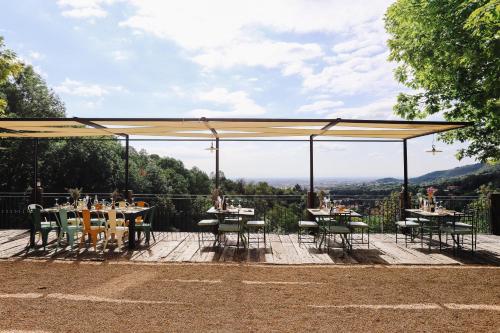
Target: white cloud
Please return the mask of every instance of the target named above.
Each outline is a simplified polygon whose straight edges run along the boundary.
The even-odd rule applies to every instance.
[[[300,107],[297,111],[299,113],[308,113],[312,112],[318,114],[323,114],[327,112],[332,110],[334,108],[339,107],[344,105],[345,104],[341,101],[323,100],[319,100],[310,104],[304,105]]]
[[[45,56],[40,53],[36,51],[30,51],[29,54],[29,58],[31,58],[33,60],[40,60],[44,58],[44,57]]]
[[[396,102],[395,98],[383,98],[361,106],[355,107],[346,107],[336,108],[334,112],[330,114],[327,118],[333,118],[356,119],[395,119],[392,108]]]
[[[299,36],[309,33],[324,33],[330,38],[335,33],[349,32],[359,25],[381,17],[391,0],[368,1],[359,0],[347,1],[319,1],[312,3],[306,0],[289,0],[244,2],[229,0],[220,0],[204,2],[189,0],[180,2],[168,1],[161,2],[152,0],[131,0],[135,13],[119,24],[134,30],[152,34],[160,38],[172,41],[189,51],[191,59],[208,70],[238,66],[261,66],[267,68],[280,68],[283,75],[301,75],[307,78],[313,74],[307,62],[313,60],[320,60],[324,53],[321,46],[316,43],[310,43],[274,40],[266,36],[268,31],[279,33],[291,33]]]
[[[66,78],[62,83],[54,88],[56,92],[64,94],[79,96],[84,97],[101,97],[109,94],[113,92],[122,92],[127,91],[121,86],[114,86],[102,85],[86,83],[79,81],[73,80]]]
[[[224,117],[247,116],[255,116],[265,114],[266,110],[249,97],[245,91],[237,91],[231,92],[224,88],[214,88],[214,89],[197,94],[197,99],[203,102],[208,102],[225,106],[226,111],[214,110],[210,108],[201,108],[189,111],[189,115],[195,117]]]
[[[116,51],[111,52],[111,54],[114,60],[119,61],[123,61],[129,59],[130,56],[128,52],[120,50],[116,50]]]
[[[345,151],[347,150],[347,146],[345,144],[341,144],[332,142],[315,142],[314,147],[314,149],[316,149],[321,152],[331,152],[335,151],[336,152]]]
[[[387,61],[388,53],[386,42],[387,37],[381,17],[371,21],[360,24],[344,36],[342,40],[331,48],[332,54],[323,58],[327,64],[316,72],[310,71],[303,76],[303,86],[306,91],[317,91],[317,90],[345,95],[352,95],[362,93],[369,93],[373,95],[385,95],[398,89],[392,73],[395,65]]]
[[[80,19],[85,18],[103,18],[107,16],[107,11],[103,7],[103,5],[108,5],[118,1],[116,0],[58,0],[57,4],[62,8],[62,15],[67,17],[78,18]]]
[[[320,57],[323,53],[319,45],[312,43],[305,44],[285,42],[277,42],[269,40],[262,41],[240,42],[220,48],[212,48],[201,51],[198,55],[194,56],[192,60],[207,69],[224,68],[229,68],[240,65],[249,66],[249,67],[258,66],[269,68],[283,67],[284,73],[295,74],[298,70],[289,68],[301,68],[301,64],[305,61]]]
[[[355,26],[381,16],[391,1],[375,1],[353,0],[348,2],[344,1],[317,1],[312,3],[306,0],[288,0],[244,2],[229,0],[199,1],[195,0],[175,1],[131,0],[132,5],[137,9],[133,16],[123,22],[122,25],[135,29],[144,31],[165,39],[172,40],[183,47],[192,50],[219,47],[226,47],[236,42],[251,39],[257,40],[262,36],[261,29],[268,29],[278,32],[290,32],[300,34],[318,32],[332,33],[349,31]]]

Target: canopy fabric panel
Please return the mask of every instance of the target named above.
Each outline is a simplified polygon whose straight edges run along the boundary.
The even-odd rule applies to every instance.
[[[380,139],[407,139],[469,126],[468,122],[414,121],[366,120],[352,119],[276,119],[216,118],[73,118],[52,118],[48,119],[18,118],[2,118],[0,122],[0,137],[48,138],[102,136],[111,136],[115,135],[193,138],[244,138],[309,137],[323,136],[328,137]]]

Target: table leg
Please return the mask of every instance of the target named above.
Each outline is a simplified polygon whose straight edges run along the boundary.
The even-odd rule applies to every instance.
[[[129,239],[128,246],[131,250],[135,248],[135,222],[137,214],[130,214],[129,225]]]

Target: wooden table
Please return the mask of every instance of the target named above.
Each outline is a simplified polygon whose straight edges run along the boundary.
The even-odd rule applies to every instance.
[[[463,215],[463,213],[451,210],[444,210],[432,212],[426,211],[419,209],[407,209],[404,211],[423,217],[443,217],[452,216]]]
[[[317,208],[308,208],[307,211],[315,217],[333,217],[337,216],[341,214],[350,214],[351,217],[362,217],[362,215],[354,211],[349,209],[345,209],[341,210],[336,208],[332,209],[325,208],[321,209]],[[319,246],[320,248],[324,241],[326,241],[324,234],[320,242]],[[339,236],[343,237],[342,235]],[[346,240],[348,243],[347,239]]]
[[[432,212],[419,209],[405,209],[406,212],[413,214],[423,218],[429,218],[429,222],[426,228],[428,229],[429,233],[429,240],[428,247],[430,252],[431,248],[431,244],[432,240],[433,230],[434,228],[439,234],[439,239],[441,236],[441,226],[443,223],[443,218],[448,217],[452,217],[465,215],[463,213],[451,210],[444,209]],[[421,247],[423,247],[423,237],[425,220],[421,222],[419,218],[417,221],[420,225],[420,229]],[[433,221],[435,221],[435,225],[433,225]],[[441,239],[440,241],[440,249],[441,247]]]
[[[116,212],[124,214],[125,220],[129,220],[129,240],[128,245],[129,249],[135,249],[135,221],[138,216],[143,216],[147,211],[154,207],[138,207],[134,206],[125,209],[116,207]],[[43,209],[42,212],[48,214],[55,214],[56,218],[56,221],[58,221],[58,217],[57,215],[60,209],[65,208],[69,212],[81,212],[82,209],[69,206],[61,206],[59,207],[52,207]],[[102,210],[91,209],[90,212],[92,214],[106,214],[111,209],[100,209]],[[34,236],[33,241],[34,243]]]
[[[255,210],[252,208],[229,208],[225,210],[219,210],[214,207],[212,207],[206,212],[210,214],[215,214],[219,216],[230,215],[255,216]]]
[[[224,216],[229,215],[236,215],[246,217],[253,217],[255,214],[255,210],[252,208],[228,208],[225,210],[221,210],[214,208],[216,207],[211,207],[207,212],[207,213],[216,215],[218,220],[219,220],[219,224],[224,221]],[[245,247],[246,247],[246,243],[244,231],[243,233],[241,224],[243,220],[237,222],[240,223],[238,235],[238,240],[237,244],[239,244],[240,237]]]
[[[362,217],[362,215],[352,210],[348,209],[340,210],[336,209],[332,210],[328,209],[307,208],[308,212],[312,214],[315,217],[319,217],[334,216],[340,214],[346,214],[350,213],[351,217]]]

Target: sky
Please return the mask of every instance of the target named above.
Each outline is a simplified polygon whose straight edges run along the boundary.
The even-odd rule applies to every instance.
[[[409,91],[393,79],[395,64],[387,61],[388,54],[383,19],[385,11],[392,1],[374,0],[260,0],[248,1],[226,0],[199,1],[107,0],[62,0],[54,1],[18,0],[3,2],[0,14],[0,35],[4,36],[7,46],[27,63],[31,64],[63,100],[67,109],[67,116],[93,117],[226,117],[398,119],[392,111],[398,92]],[[308,177],[308,143],[222,142],[220,152],[221,170],[230,178]],[[403,155],[401,143],[357,143],[323,142],[315,144],[315,175],[319,177],[402,177]],[[424,152],[431,147],[433,136],[408,141],[409,176],[417,176],[430,171],[447,169],[476,162],[470,158],[458,162],[454,155],[460,145],[436,144],[444,152],[435,156]],[[131,146],[156,154],[178,158],[189,168],[196,166],[209,173],[214,170],[214,155],[205,149],[210,143],[148,142],[133,142]]]

